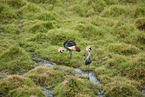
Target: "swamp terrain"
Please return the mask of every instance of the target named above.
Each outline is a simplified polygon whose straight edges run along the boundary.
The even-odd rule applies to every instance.
[[[95,96],[104,97],[145,97],[145,0],[0,0],[0,97],[97,97]],[[69,52],[66,51],[61,54],[58,50],[66,40],[74,40],[81,50],[81,52],[72,51],[72,58],[69,62]],[[88,65],[84,65],[84,59],[88,54],[85,48],[89,45],[92,48],[91,53],[92,63]],[[91,73],[96,82],[93,82]]]

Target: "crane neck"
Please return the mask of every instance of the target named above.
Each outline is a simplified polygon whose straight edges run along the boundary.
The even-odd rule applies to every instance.
[[[90,51],[88,49],[88,55],[91,55]]]

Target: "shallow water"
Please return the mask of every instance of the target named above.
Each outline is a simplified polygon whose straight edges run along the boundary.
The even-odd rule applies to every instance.
[[[94,72],[83,72],[79,69],[73,69],[77,72],[76,73],[83,75],[81,76],[87,76],[91,82],[92,82],[96,85],[100,85],[100,82],[96,79],[95,74]]]
[[[100,85],[101,83],[97,80],[94,72],[88,72],[80,71],[82,70],[78,68],[74,68],[74,69],[76,73],[76,74],[80,74],[80,75],[88,77],[90,81],[94,83],[96,85]],[[35,69],[37,65],[38,66],[43,65],[48,66],[52,68],[53,68],[54,64],[55,65],[62,67],[66,67],[71,68],[69,66],[59,65],[56,64],[52,62],[50,62],[46,60],[42,59],[38,57],[34,57],[35,67]],[[45,93],[46,97],[53,97],[53,89],[47,89],[46,87],[42,87],[42,89]],[[0,72],[0,78],[3,78],[5,76],[9,76],[12,75],[8,73],[10,72],[6,73]],[[103,92],[101,89],[98,93],[97,97],[103,97],[104,92]],[[142,92],[143,95],[145,95],[145,86],[144,86],[141,92]],[[24,73],[19,76],[24,76],[28,73]],[[36,62],[35,60],[36,58]]]
[[[143,86],[142,93],[145,97],[145,86]]]
[[[76,68],[74,69],[76,74],[80,74],[80,75],[88,77],[90,81],[94,83],[96,85],[100,85],[100,82],[97,80],[94,72],[84,72],[80,70],[82,69]],[[39,58],[39,62],[35,62],[35,65],[43,65],[48,66],[52,68],[53,68],[54,64],[55,66],[56,64],[42,59],[40,58]],[[44,87],[42,88],[46,95],[46,97],[53,97],[53,93],[52,95],[53,90],[51,89],[52,90],[47,89]],[[103,95],[103,91],[99,91],[97,97],[102,97]],[[58,66],[62,67],[66,67],[71,68],[69,66],[59,65]],[[34,57],[37,58],[38,58],[38,57]]]
[[[42,89],[45,93],[46,97],[53,97],[53,90],[51,89],[47,89],[46,87],[42,87]]]

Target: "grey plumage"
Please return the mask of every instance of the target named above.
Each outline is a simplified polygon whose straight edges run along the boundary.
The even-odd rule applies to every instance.
[[[90,52],[91,48],[90,47],[86,47],[88,48],[88,56],[84,59],[85,65],[87,65],[91,63],[92,62],[91,53]]]

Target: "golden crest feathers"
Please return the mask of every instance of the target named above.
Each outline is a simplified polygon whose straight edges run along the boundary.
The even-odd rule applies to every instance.
[[[86,48],[87,52],[91,47],[89,46],[87,46]]]
[[[58,52],[62,52],[60,51],[64,48],[60,47],[58,50]]]

